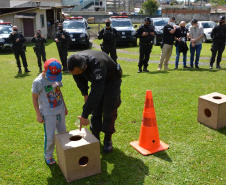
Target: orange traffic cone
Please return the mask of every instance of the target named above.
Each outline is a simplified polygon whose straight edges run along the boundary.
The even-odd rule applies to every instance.
[[[152,154],[160,151],[167,150],[169,147],[170,146],[164,143],[165,142],[160,141],[159,137],[157,124],[152,95],[151,89],[146,91],[146,96],[144,109],[143,114],[143,119],[142,121],[140,134],[139,141],[135,141],[130,143],[131,147],[132,146],[141,153],[141,154],[146,155]]]

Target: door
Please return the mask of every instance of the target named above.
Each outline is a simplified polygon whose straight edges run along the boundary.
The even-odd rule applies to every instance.
[[[34,19],[24,18],[23,20],[24,32],[24,36],[27,37],[33,37],[34,35],[34,22],[33,24]]]

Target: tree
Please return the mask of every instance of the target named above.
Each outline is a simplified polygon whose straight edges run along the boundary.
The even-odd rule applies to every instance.
[[[140,9],[139,13],[138,11],[138,15],[143,15],[144,13],[143,9]]]
[[[142,4],[142,8],[151,15],[154,15],[156,12],[159,6],[159,5],[156,0],[147,0],[143,3]]]
[[[215,6],[219,6],[226,5],[226,1],[224,0],[210,0],[211,3]]]

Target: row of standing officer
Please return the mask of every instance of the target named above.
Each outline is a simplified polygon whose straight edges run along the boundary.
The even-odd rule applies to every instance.
[[[138,66],[139,68],[138,73],[142,72],[142,67],[144,72],[150,72],[147,69],[151,51],[153,46],[153,41],[155,33],[154,28],[151,24],[151,21],[149,17],[146,17],[143,25],[141,25],[137,31],[136,35],[140,40],[140,48],[139,53],[140,53]],[[217,63],[217,68],[221,68],[220,65],[222,54],[225,48],[225,35],[226,31],[225,22],[225,17],[221,16],[219,19],[219,24],[213,30],[211,34],[213,41],[212,47],[211,49],[212,55],[210,59],[210,69],[213,69],[213,64],[215,60],[216,55],[218,52]],[[109,18],[105,22],[106,26],[99,32],[98,39],[103,39],[103,44],[101,44],[101,48],[103,52],[110,55],[113,60],[117,63],[116,43],[117,35],[117,30],[111,26],[111,22]],[[13,26],[13,32],[10,34],[9,38],[13,45],[13,51],[17,62],[18,72],[21,73],[21,65],[19,57],[21,56],[25,72],[31,72],[28,68],[25,52],[23,48],[23,45],[26,40],[21,32],[19,32],[17,26]],[[58,25],[58,32],[56,33],[54,41],[56,42],[59,54],[63,67],[63,71],[68,72],[67,66],[68,46],[67,48],[68,43],[71,39],[69,33],[63,30],[63,26],[61,22]],[[42,70],[41,57],[44,63],[46,60],[46,56],[44,43],[47,42],[43,35],[41,35],[41,31],[37,30],[35,35],[32,40],[35,44],[34,50],[36,54],[38,62],[39,69],[40,73]],[[185,63],[183,67],[187,67]],[[178,67],[178,63],[176,67]]]
[[[22,73],[20,58],[21,57],[23,65],[25,72],[31,72],[28,68],[24,46],[24,44],[26,40],[24,36],[20,30],[19,32],[17,26],[13,26],[13,32],[10,34],[9,39],[12,44],[12,48],[17,62],[18,72],[18,73]],[[55,36],[54,40],[56,43],[57,47],[64,71],[68,72],[67,65],[68,47],[68,43],[71,39],[69,33],[63,30],[63,26],[62,23],[58,23],[58,30]],[[41,30],[37,30],[36,33],[32,39],[31,42],[32,42],[36,45],[33,48],[36,55],[39,69],[39,72],[42,72],[42,66],[41,59],[44,63],[46,60],[46,58],[45,45],[44,45],[47,41],[41,33]]]
[[[150,72],[147,69],[151,51],[153,46],[153,42],[155,33],[153,24],[151,26],[151,21],[148,16],[145,20],[144,24],[140,26],[136,33],[136,37],[140,39],[139,61],[138,66],[139,68],[138,73],[142,72],[142,66],[144,72]],[[219,25],[213,28],[211,35],[213,42],[211,49],[212,55],[210,59],[210,69],[213,69],[213,64],[215,60],[216,55],[218,52],[216,68],[221,68],[220,65],[222,54],[225,48],[226,31],[225,22],[225,16],[220,16],[219,21]],[[117,63],[116,59],[117,59],[116,47],[117,31],[111,27],[111,23],[109,19],[105,20],[106,26],[99,32],[98,39],[103,39],[103,44],[101,44],[101,48],[104,53],[110,54],[112,59]],[[174,32],[167,35],[168,31],[165,31],[163,35],[165,43],[170,35],[173,44],[175,38],[176,41],[177,57],[176,56],[175,69],[179,68],[178,67],[179,59],[179,53],[183,51],[183,60],[184,68],[188,68],[186,65],[186,57],[187,49],[185,52],[184,50],[180,51],[181,45],[186,45],[188,30],[185,26],[185,22],[183,20],[179,28],[174,28],[168,24],[163,28],[168,30],[167,26],[172,27]],[[165,57],[168,59],[170,58],[172,51],[172,45],[171,43],[171,47],[164,52],[162,50],[161,58],[166,61],[164,64],[166,69],[168,69],[168,62],[163,56],[162,58],[163,53],[170,53]],[[160,62],[158,70],[161,70],[161,66],[163,62],[162,62],[160,58]],[[170,21],[175,21],[175,18],[171,18]],[[186,38],[184,40],[180,38]],[[196,65],[197,69],[198,67],[197,63]]]
[[[150,55],[153,44],[154,34],[155,36],[154,28],[151,24],[151,20],[148,16],[145,20],[144,24],[140,26],[138,30],[137,29],[136,37],[140,38],[140,54],[138,67],[139,67],[138,73],[142,72],[142,68],[143,66],[143,71],[148,72],[147,68]],[[106,19],[105,22],[106,26],[99,32],[98,39],[103,39],[103,43],[101,44],[100,44],[102,51],[109,55],[110,53],[111,58],[117,63],[116,43],[117,37],[117,31],[115,28],[111,27],[111,23],[110,19]]]
[[[219,21],[219,25],[215,26],[212,31],[211,33],[212,43],[211,51],[212,53],[210,60],[210,69],[214,68],[213,67],[213,63],[215,62],[216,54],[218,53],[217,59],[216,68],[221,68],[220,63],[222,58],[222,54],[225,48],[226,36],[226,29],[225,20],[225,16],[220,16]]]
[[[63,71],[64,71],[68,72],[67,65],[68,47],[68,43],[71,39],[69,33],[64,30],[63,31],[63,27],[62,23],[59,23],[58,26],[58,30],[55,35],[54,40],[56,43],[58,51],[63,68],[62,72]],[[44,42],[45,43],[47,42],[43,35],[41,35],[41,31],[39,30],[37,30],[35,35],[31,41],[35,43],[35,46],[33,47],[37,57],[39,69],[39,72],[42,72],[41,56],[44,63],[46,60],[46,55]]]
[[[20,58],[21,57],[23,65],[25,72],[30,72],[30,69],[29,71],[28,66],[24,49],[24,44],[26,40],[22,33],[18,30],[17,26],[13,26],[13,30],[9,37],[9,41],[12,43],[12,47],[13,51],[17,64],[18,69],[18,73],[20,73],[22,72]]]
[[[115,28],[111,27],[111,23],[110,19],[106,19],[105,21],[105,25],[107,25],[99,32],[98,37],[99,40],[103,39],[103,43],[100,44],[101,48],[102,51],[111,56],[111,57],[117,64],[117,59],[116,46],[117,34],[117,30]]]

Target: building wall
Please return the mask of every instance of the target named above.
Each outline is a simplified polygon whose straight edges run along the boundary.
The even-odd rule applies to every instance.
[[[162,10],[162,16],[165,17],[170,17],[174,16],[178,22],[183,21],[188,22],[195,18],[196,19],[200,21],[205,21],[210,20],[210,7],[184,7],[180,8],[170,7],[163,7]]]
[[[215,13],[211,13],[210,16],[210,20],[213,21],[218,22],[220,16],[225,16],[226,18],[226,12],[219,12]]]
[[[15,0],[18,1],[26,1],[39,2],[49,2],[60,3],[63,1],[61,0]],[[12,1],[16,1],[14,0],[9,0]],[[5,1],[7,0],[2,0]]]
[[[11,25],[16,25],[20,31],[24,32],[23,27],[23,23],[21,19],[18,19],[14,18],[15,14],[9,14],[11,15],[6,15],[0,16],[0,19],[3,19],[5,23],[6,22],[10,22],[13,24]]]
[[[6,8],[10,7],[10,2],[7,0],[0,0],[0,7],[2,8]]]
[[[34,24],[34,28],[35,32],[37,30],[41,30],[42,34],[46,39],[47,37],[47,25],[46,14],[46,10],[38,9],[40,10],[36,11],[37,15],[36,13],[36,17],[34,21],[35,22],[37,22]],[[44,27],[41,27],[41,15],[44,15]]]
[[[34,27],[34,31],[37,31],[35,30],[40,29],[42,33],[42,34],[46,39],[47,37],[47,25],[46,14],[46,10],[44,9],[35,9],[37,10],[33,10],[22,12],[25,13],[37,13],[35,18],[33,19]],[[13,17],[17,14],[16,13],[12,13],[14,14],[11,14],[0,16],[0,19],[2,19],[6,22],[11,22],[12,24],[17,26],[19,31],[23,31],[21,32],[24,33],[23,23],[23,19],[21,18],[15,18]],[[40,15],[43,14],[44,16],[44,27],[41,27],[41,20]],[[31,38],[27,38],[28,41],[32,39]]]

